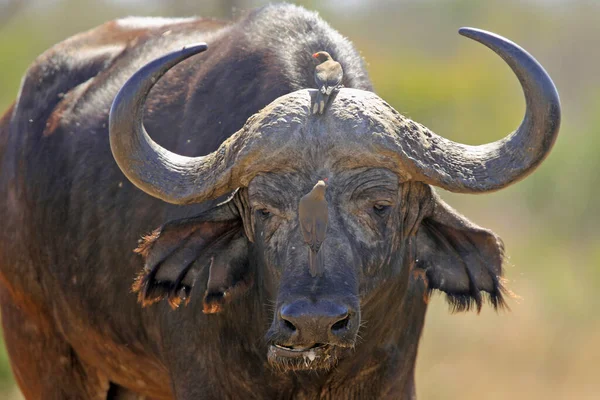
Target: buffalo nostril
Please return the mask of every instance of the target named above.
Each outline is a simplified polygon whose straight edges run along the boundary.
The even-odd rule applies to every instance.
[[[332,341],[336,342],[345,340],[352,335],[353,330],[356,329],[354,322],[355,313],[346,306],[332,301],[322,301],[313,302],[302,299],[282,306],[279,312],[279,327],[282,337],[290,336],[286,338],[291,343],[310,346],[316,343],[328,343]]]
[[[286,327],[287,328],[293,332],[297,329],[295,325],[291,322],[289,320],[283,319],[284,324]]]
[[[348,328],[350,317],[351,316],[347,315],[343,318],[336,322],[331,326],[331,330],[334,332],[344,330]]]

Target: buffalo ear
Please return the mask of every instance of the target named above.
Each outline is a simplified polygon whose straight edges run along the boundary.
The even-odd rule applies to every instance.
[[[248,240],[242,228],[228,237],[224,239],[225,246],[223,250],[215,254],[211,259],[207,286],[203,301],[203,313],[208,314],[217,313],[222,311],[224,305],[239,297],[246,292],[253,282],[253,275],[249,272],[248,257]]]
[[[416,272],[424,275],[429,292],[435,289],[445,292],[449,303],[454,311],[470,310],[474,305],[480,311],[482,304],[482,293],[495,309],[507,307],[502,294],[508,293],[502,283],[503,244],[500,238],[492,232],[474,224],[459,214],[434,194],[433,208],[430,214],[423,219],[417,233],[417,244],[415,264]]]
[[[152,304],[166,298],[173,309],[177,307],[183,302],[189,303],[191,289],[200,273],[209,267],[207,288],[204,298],[204,313],[218,313],[224,304],[243,294],[251,285],[252,279],[248,264],[248,241],[243,224],[232,199],[195,217],[169,222],[141,240],[136,252],[144,257],[145,265],[133,284],[132,291],[138,294],[138,302],[145,306]]]

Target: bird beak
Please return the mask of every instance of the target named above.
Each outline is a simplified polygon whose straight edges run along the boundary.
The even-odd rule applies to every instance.
[[[312,56],[313,58],[317,58],[318,57],[318,53],[314,53]]]

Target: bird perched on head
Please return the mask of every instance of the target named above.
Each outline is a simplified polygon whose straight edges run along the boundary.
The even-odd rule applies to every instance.
[[[299,219],[301,231],[305,244],[307,244],[309,249],[309,269],[312,276],[321,276],[324,267],[322,259],[317,257],[321,246],[325,238],[328,222],[328,204],[325,198],[325,193],[327,186],[324,180],[319,180],[318,182],[309,193],[302,197],[299,203]]]
[[[316,84],[319,91],[317,95],[317,99],[313,107],[313,114],[317,113],[322,114],[331,94],[342,86],[343,70],[340,64],[334,60],[332,58],[328,52],[324,51],[320,51],[311,55],[319,64],[316,66],[314,75]]]

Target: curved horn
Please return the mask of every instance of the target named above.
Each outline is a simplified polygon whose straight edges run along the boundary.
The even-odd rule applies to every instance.
[[[121,170],[132,183],[145,192],[164,201],[176,204],[187,204],[216,198],[248,184],[255,175],[278,167],[282,169],[289,168],[295,161],[290,159],[291,152],[297,148],[297,141],[301,134],[305,120],[310,117],[310,104],[298,104],[298,95],[286,97],[265,107],[262,112],[249,118],[243,128],[228,138],[213,153],[198,157],[184,157],[163,148],[149,137],[142,123],[145,99],[156,82],[171,68],[188,57],[206,50],[207,44],[198,44],[185,47],[181,50],[170,53],[151,62],[140,69],[127,81],[114,99],[109,118],[110,145],[114,157]]]
[[[182,156],[165,149],[151,139],[146,131],[142,122],[146,97],[157,81],[171,68],[180,62],[207,49],[207,44],[201,43],[187,46],[180,50],[170,53],[151,62],[140,69],[124,84],[113,101],[109,117],[109,132],[111,149],[118,166],[130,181],[141,190],[164,201],[175,204],[187,204],[216,198],[237,188],[244,179],[260,171],[260,164],[255,171],[248,164],[248,159],[256,159],[257,148],[262,144],[255,145],[246,143],[247,135],[243,128],[219,146],[218,150],[205,156],[195,157]],[[238,158],[240,152],[245,154]]]
[[[121,170],[132,183],[150,195],[175,204],[187,203],[194,196],[197,174],[202,167],[210,163],[211,156],[191,158],[172,153],[154,142],[147,133],[142,123],[145,99],[156,82],[172,67],[190,56],[203,52],[207,49],[207,45],[202,43],[185,47],[153,61],[139,70],[128,80],[115,97],[109,115],[109,130],[111,150],[116,161]]]
[[[561,112],[559,97],[553,82],[541,65],[523,49],[514,43],[502,37],[489,32],[471,28],[460,28],[459,33],[483,44],[493,50],[509,65],[520,81],[526,99],[526,111],[524,119],[517,130],[503,139],[491,143],[478,146],[470,146],[454,142],[434,134],[424,127],[419,127],[422,139],[412,141],[412,149],[409,162],[415,167],[413,170],[418,176],[412,178],[420,180],[453,192],[466,193],[480,193],[501,189],[523,178],[533,171],[545,158],[550,152],[559,131]]]

